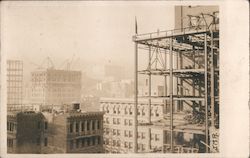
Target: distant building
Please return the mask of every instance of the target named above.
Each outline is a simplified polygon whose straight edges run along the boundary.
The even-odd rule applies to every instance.
[[[19,60],[7,60],[7,105],[20,105],[22,104],[23,86],[23,62]]]
[[[31,73],[32,75],[32,103],[40,104],[45,105],[50,105],[55,104],[59,105],[64,104],[70,104],[75,101],[80,101],[81,93],[81,72],[79,71],[59,70],[51,69],[47,69],[45,70],[35,71]]]
[[[118,81],[124,78],[125,76],[125,71],[124,67],[115,65],[107,64],[109,65],[105,65],[105,76],[107,77],[111,77],[116,81]]]
[[[32,112],[28,111],[24,112],[8,113],[7,122],[7,127],[8,131],[7,136],[8,153],[76,153],[103,153],[103,112],[82,112],[78,110],[79,106],[73,105],[70,111],[64,112],[59,110],[47,111],[43,108],[43,112]]]
[[[134,91],[134,82],[131,80],[122,80],[118,81],[110,81],[102,82],[97,84],[97,89],[102,95],[100,96],[104,97],[119,98],[129,98],[133,97]]]
[[[101,111],[105,112],[104,117],[104,147],[106,153],[132,153],[134,144],[133,143],[134,137],[133,128],[134,116],[133,111],[134,101],[133,99],[105,98],[101,98],[100,101],[101,106],[100,109]],[[140,99],[138,103],[138,147],[138,152],[142,153],[157,152],[168,152],[170,144],[169,125],[169,114],[165,116],[163,114],[163,103],[158,100],[152,100],[150,114],[151,112],[151,123],[148,123],[149,110],[148,107],[148,100],[144,99],[145,100]],[[175,114],[174,117],[174,122],[179,132],[175,132],[174,143],[176,152],[185,152],[183,153],[192,152],[201,152],[204,150],[204,146],[199,141],[204,139],[204,131],[203,127],[195,124],[190,126],[186,126],[187,120],[185,120],[185,115],[184,111],[189,109],[183,109],[181,110],[176,107],[174,109]]]

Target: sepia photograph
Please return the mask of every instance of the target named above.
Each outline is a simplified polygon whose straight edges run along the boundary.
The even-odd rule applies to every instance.
[[[96,2],[81,1],[72,3],[66,1],[62,2],[28,1],[7,1],[1,7],[1,36],[5,57],[1,62],[5,62],[6,82],[6,110],[4,123],[6,127],[5,143],[7,154],[110,154],[114,155],[125,154],[199,154],[203,153],[220,154],[222,145],[220,139],[221,130],[221,100],[221,83],[220,34],[221,27],[220,20],[221,7],[217,4],[185,4],[157,3],[153,4],[128,2],[113,3],[108,1]]]

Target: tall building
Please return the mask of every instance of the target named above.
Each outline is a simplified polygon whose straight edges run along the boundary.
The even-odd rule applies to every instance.
[[[42,154],[55,153],[103,153],[103,112],[82,112],[78,110],[79,107],[74,106],[71,110],[66,112],[65,110],[57,111],[54,107],[52,111],[43,109],[43,111],[38,112],[30,111],[16,112],[12,112],[8,113],[7,122],[7,149],[8,153],[38,153]]]
[[[7,60],[7,105],[22,105],[23,81],[23,62],[19,60]]]
[[[73,102],[78,102],[80,101],[81,93],[81,73],[80,71],[60,70],[51,69],[48,69],[44,70],[40,70],[32,72],[32,103],[36,104],[49,105],[53,105],[70,104]]]

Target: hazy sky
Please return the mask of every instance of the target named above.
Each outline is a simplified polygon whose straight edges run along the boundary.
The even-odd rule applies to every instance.
[[[158,2],[153,4],[152,2],[86,2],[82,1],[68,2],[63,1],[59,2],[28,2],[22,1],[20,2],[5,2],[2,6],[2,32],[3,38],[2,49],[9,59],[19,59],[24,60],[25,65],[32,65],[31,63],[40,64],[45,57],[49,56],[57,68],[66,59],[71,59],[74,53],[76,58],[80,58],[80,65],[107,63],[110,61],[115,64],[133,66],[134,48],[132,38],[135,28],[135,16],[137,16],[138,26],[138,32],[143,33],[156,31],[157,29],[164,30],[172,29],[174,22],[174,6],[168,5],[164,2]]]

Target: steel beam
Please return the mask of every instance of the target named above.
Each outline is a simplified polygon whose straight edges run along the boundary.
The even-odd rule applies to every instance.
[[[138,126],[137,114],[138,98],[138,72],[137,74],[138,70],[138,44],[139,43],[135,42],[135,65],[134,80],[135,84],[134,82],[134,137],[133,146],[134,144],[133,148],[135,154],[136,153],[138,152],[138,148],[137,146],[138,142],[137,142]]]
[[[205,83],[205,140],[206,144],[209,144],[209,140],[208,137],[209,139],[208,126],[208,82],[207,84],[208,80],[208,71],[207,73],[208,68],[207,55],[207,34],[204,34],[204,47],[205,45],[204,50],[205,66],[205,73],[204,77]],[[209,150],[209,149],[206,145],[206,151],[208,154]]]
[[[170,44],[169,61],[169,74],[170,72],[169,81],[169,87],[170,103],[170,148],[172,154],[174,152],[173,143],[173,50],[172,52],[173,44],[173,40],[174,39],[170,38]]]

